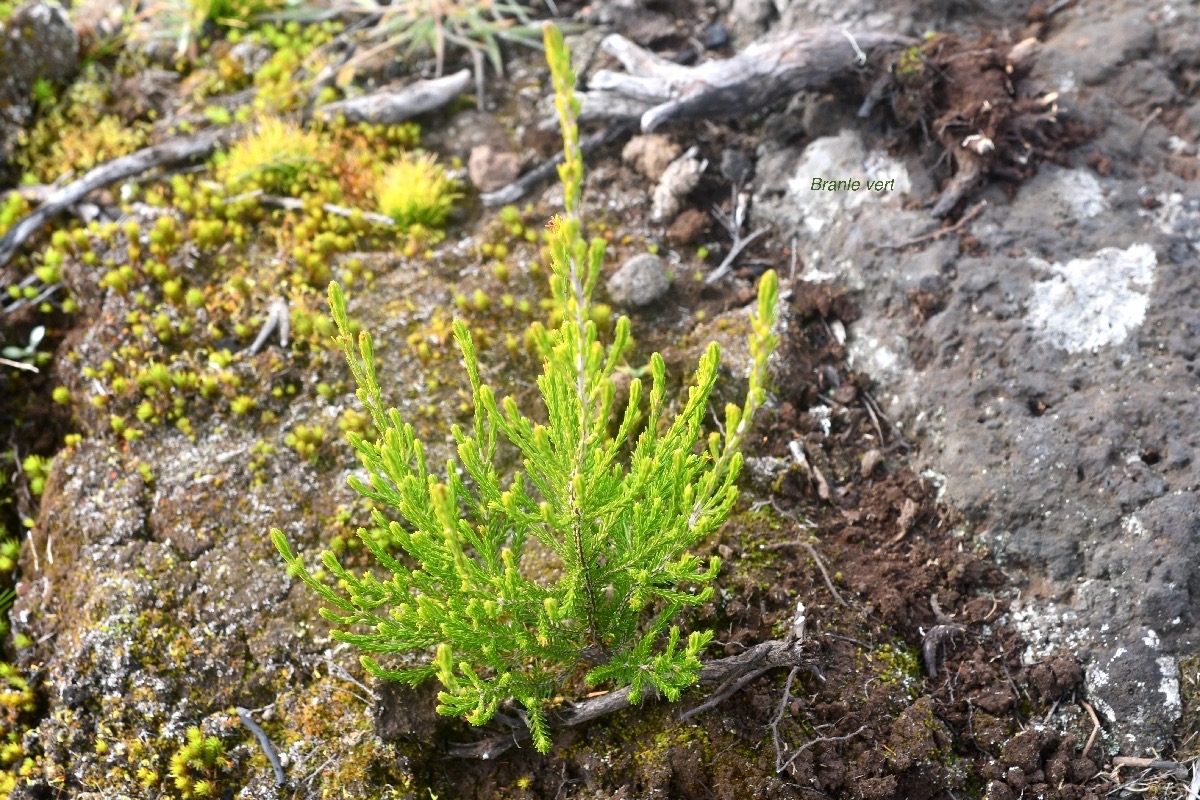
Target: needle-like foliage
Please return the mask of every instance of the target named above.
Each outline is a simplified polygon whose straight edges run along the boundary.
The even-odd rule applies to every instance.
[[[763,276],[749,334],[752,362],[746,403],[726,407],[724,433],[703,437],[702,424],[718,370],[719,347],[710,344],[673,419],[662,356],[650,357],[648,397],[640,380],[633,380],[616,434],[609,432],[615,394],[613,375],[631,342],[629,319],[618,319],[611,343],[602,344],[588,310],[604,256],[604,241],[584,242],[581,215],[583,168],[576,122],[579,110],[565,46],[557,29],[547,25],[545,38],[567,157],[558,170],[565,189],[565,213],[551,222],[552,292],[564,319],[555,330],[534,329],[545,362],[538,382],[546,422],[537,422],[483,381],[470,331],[459,321],[454,329],[472,390],[474,417],[470,429],[452,428],[459,457],[435,475],[411,426],[382,402],[371,335],[362,332],[355,347],[340,286],[330,284],[330,308],[362,402],[382,436],[373,442],[348,434],[371,479],[350,481],[359,494],[397,510],[406,525],[375,515],[415,565],[411,569],[383,548],[376,537],[359,534],[391,579],[352,575],[328,552],[323,563],[346,591],[340,592],[311,576],[276,529],[272,539],[288,564],[328,603],[322,615],[340,627],[333,635],[372,654],[426,653],[418,665],[389,670],[367,655],[362,664],[376,676],[413,683],[436,676],[443,685],[438,711],[483,725],[510,699],[522,705],[536,748],[548,751],[547,704],[582,667],[586,683],[629,686],[635,698],[649,688],[673,700],[698,677],[701,651],[713,636],[710,630],[684,636],[673,622],[681,610],[709,599],[720,560],[702,560],[688,551],[724,521],[736,499],[741,445],[763,394],[778,290],[773,271]],[[562,566],[556,580],[536,580],[522,559],[532,538]],[[511,476],[499,473],[495,460],[501,439],[518,449],[522,466]]]

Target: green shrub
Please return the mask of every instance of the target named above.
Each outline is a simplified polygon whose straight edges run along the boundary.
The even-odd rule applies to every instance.
[[[360,529],[359,537],[390,575],[388,581],[348,572],[331,552],[324,553],[324,567],[339,581],[340,593],[306,570],[278,529],[271,537],[290,568],[329,604],[321,613],[339,627],[333,636],[375,654],[413,653],[405,667],[387,669],[365,655],[362,664],[376,676],[415,684],[435,675],[443,685],[438,712],[483,725],[508,700],[523,705],[537,750],[549,750],[546,703],[577,680],[629,686],[635,699],[649,687],[673,700],[698,677],[701,653],[712,631],[683,634],[673,623],[680,610],[709,600],[720,560],[703,560],[687,552],[724,522],[736,498],[741,444],[763,395],[778,288],[774,272],[763,276],[750,341],[753,363],[745,405],[726,407],[724,434],[712,433],[702,443],[702,424],[718,371],[719,347],[709,345],[681,408],[671,420],[663,357],[651,356],[648,407],[644,409],[642,381],[635,378],[616,435],[609,435],[616,391],[613,376],[631,342],[629,319],[616,320],[612,342],[604,346],[589,312],[604,253],[604,241],[584,242],[580,215],[583,172],[568,55],[557,30],[547,26],[546,40],[567,157],[559,172],[565,187],[565,215],[550,224],[553,300],[564,321],[553,331],[535,324],[534,336],[545,362],[538,383],[544,405],[544,424],[522,413],[511,396],[500,400],[482,379],[471,332],[460,320],[453,327],[472,389],[474,417],[470,430],[452,427],[460,460],[435,477],[411,426],[382,402],[372,338],[362,331],[355,347],[341,287],[330,284],[330,309],[361,400],[381,437],[373,442],[347,433],[369,475],[369,483],[350,479],[358,493],[399,513],[405,524],[374,517],[417,567],[412,569]],[[499,473],[495,460],[502,439],[521,453],[523,466],[511,477]],[[532,538],[551,559],[554,570],[536,569],[525,546]]]

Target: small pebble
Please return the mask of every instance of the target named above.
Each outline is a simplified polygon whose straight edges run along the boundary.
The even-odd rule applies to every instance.
[[[705,30],[704,39],[704,45],[706,49],[718,49],[729,45],[729,35],[724,26],[718,23],[714,23]]]
[[[471,149],[468,161],[468,175],[473,185],[481,192],[489,192],[505,187],[520,175],[520,160],[515,153],[496,149],[489,145],[479,145]]]
[[[863,454],[861,466],[861,474],[863,478],[870,478],[875,469],[882,461],[883,457],[881,452],[877,449],[872,449]]]
[[[628,307],[639,307],[648,305],[662,298],[670,288],[670,280],[663,260],[655,254],[643,253],[629,258],[608,280],[607,287],[612,300],[618,305]]]
[[[633,136],[622,150],[622,160],[652,180],[659,180],[671,162],[677,158],[682,151],[681,147],[673,142],[668,136],[660,134],[648,134]]]
[[[741,186],[753,177],[754,169],[753,162],[739,150],[728,148],[722,151],[720,167],[721,174],[734,185]]]

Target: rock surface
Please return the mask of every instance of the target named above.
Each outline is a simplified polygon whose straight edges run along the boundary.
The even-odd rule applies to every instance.
[[[878,381],[887,412],[918,444],[922,467],[974,526],[976,541],[1029,588],[1010,617],[1030,640],[1029,661],[1065,647],[1085,658],[1089,694],[1114,731],[1112,746],[1134,756],[1166,745],[1180,710],[1176,660],[1197,647],[1196,555],[1200,439],[1188,421],[1196,417],[1194,358],[1200,349],[1196,272],[1200,247],[1200,193],[1177,173],[1166,132],[1141,123],[1150,109],[1132,76],[1144,83],[1162,74],[1152,53],[1160,36],[1177,42],[1184,10],[1172,24],[1140,7],[1116,5],[1109,14],[1068,14],[1045,40],[1034,77],[1061,93],[1061,102],[1101,133],[1092,151],[1116,157],[1137,152],[1156,167],[1143,172],[1091,169],[1085,148],[1066,166],[1044,166],[1008,199],[993,187],[981,194],[990,203],[972,227],[970,247],[950,236],[908,247],[888,248],[930,230],[922,213],[899,208],[898,195],[808,191],[811,177],[854,178],[881,172],[927,197],[930,179],[923,164],[890,162],[855,131],[761,156],[785,172],[759,183],[754,213],[798,241],[805,281],[832,281],[854,289],[864,316],[846,328],[855,363]],[[1175,88],[1167,89],[1148,105],[1175,103]]]
[[[520,161],[518,155],[508,150],[500,150],[490,145],[480,145],[471,149],[468,165],[468,174],[472,184],[481,192],[489,192],[505,187],[520,175]]]
[[[71,77],[79,69],[78,37],[68,18],[66,11],[56,2],[28,2],[15,10],[8,19],[0,23],[0,165],[7,164],[12,155],[16,138],[29,122],[33,112],[31,94],[34,83],[40,78],[59,84]]]

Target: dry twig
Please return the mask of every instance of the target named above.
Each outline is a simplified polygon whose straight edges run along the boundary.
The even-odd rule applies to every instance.
[[[758,644],[737,655],[708,662],[701,668],[699,682],[704,685],[723,684],[731,680],[735,681],[748,674],[781,667],[808,666],[809,662],[801,643],[792,641],[790,636],[788,640],[774,640]],[[556,729],[578,726],[629,707],[642,700],[630,696],[629,688],[625,687],[598,697],[588,699],[562,712],[552,719],[550,727]],[[448,750],[450,756],[486,760],[495,758],[513,746],[530,739],[528,728],[522,723],[509,732],[493,736],[471,744],[452,745]],[[651,690],[645,693],[651,697],[658,696]]]
[[[486,208],[516,202],[535,186],[550,178],[556,174],[557,166],[563,162],[563,154],[561,150],[557,155],[530,170],[508,185],[498,190],[480,195],[480,201]],[[581,151],[585,156],[610,143],[631,130],[635,126],[631,121],[617,123],[581,139],[580,144]]]
[[[298,198],[289,197],[266,194],[261,190],[253,190],[227,199],[225,203],[230,204],[238,201],[253,198],[258,199],[260,203],[288,210],[304,210],[305,206],[304,201]],[[324,203],[321,208],[327,213],[348,218],[358,215],[369,222],[390,227],[395,225],[395,221],[391,217],[374,212],[328,203]]]
[[[731,678],[721,685],[707,701],[681,714],[679,718],[682,723],[703,712],[715,707],[742,689],[745,685],[769,671],[769,668],[760,668],[735,679]]]
[[[694,67],[675,65],[615,33],[603,40],[602,47],[621,62],[628,74],[601,70],[589,81],[589,91],[583,97],[582,119],[639,117],[642,130],[649,133],[671,119],[689,120],[730,118],[761,110],[774,102],[804,90],[824,89],[862,68],[865,57],[877,50],[895,49],[917,43],[912,39],[894,34],[860,32],[852,34],[841,28],[829,26],[758,40],[730,59],[709,61]]]
[[[731,271],[734,262],[744,249],[769,230],[769,226],[762,226],[744,238],[741,234],[749,204],[750,192],[735,192],[733,217],[731,217],[715,206],[713,210],[714,217],[725,229],[732,239],[730,249],[720,265],[707,276],[704,283],[709,285],[721,279]]]
[[[1087,758],[1090,751],[1095,741],[1100,729],[1100,723],[1096,714],[1093,708],[1088,702],[1081,700],[1080,703],[1090,716],[1094,726],[1092,731],[1081,754],[1081,758]]]
[[[7,264],[21,246],[45,224],[63,211],[75,205],[91,192],[154,168],[206,157],[220,144],[237,138],[241,132],[240,125],[227,128],[205,130],[193,136],[174,139],[112,160],[94,168],[79,179],[51,193],[39,207],[12,227],[0,241],[0,266]]]
[[[867,730],[868,726],[864,724],[852,733],[841,736],[829,737],[819,737],[808,742],[801,746],[791,757],[787,762],[777,769],[777,773],[781,773],[795,761],[805,751],[818,744],[831,743],[847,741],[857,736]]]
[[[289,306],[285,298],[277,297],[271,301],[268,310],[268,316],[261,330],[251,345],[246,350],[251,356],[261,351],[273,332],[279,331],[280,346],[286,349],[288,345],[290,318]]]
[[[785,683],[784,692],[775,714],[767,727],[771,732],[773,744],[775,751],[775,761],[777,773],[782,769],[783,748],[781,746],[778,729],[780,723],[791,699],[790,691],[795,678],[799,671],[799,667],[794,667],[790,670]]]
[[[806,550],[817,566],[824,580],[825,584],[837,602],[844,607],[850,608],[850,606],[835,588],[823,561],[813,545],[803,541],[796,541],[792,542],[781,542],[761,546],[765,550],[772,550],[799,547]]]
[[[1138,757],[1118,756],[1113,758],[1112,763],[1113,767],[1133,767],[1147,769],[1186,773],[1187,769],[1186,765],[1175,761]]]

